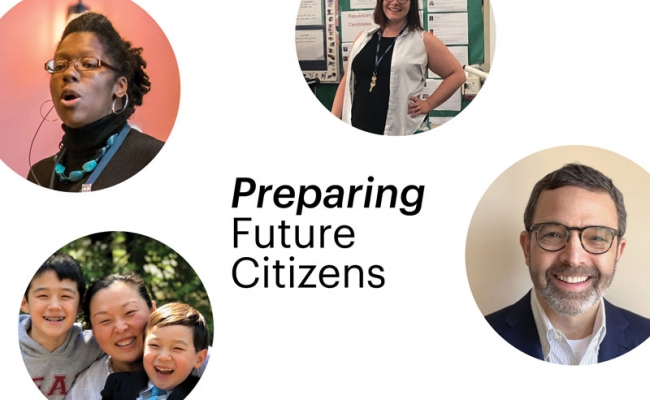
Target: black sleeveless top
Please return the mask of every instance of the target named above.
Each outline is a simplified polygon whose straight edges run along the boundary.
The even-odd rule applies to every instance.
[[[394,46],[384,56],[378,66],[376,84],[370,93],[369,89],[374,68],[379,32],[377,32],[353,59],[351,67],[354,74],[354,94],[352,103],[351,118],[352,126],[368,132],[383,135],[386,122],[390,89],[390,77],[391,63]],[[380,42],[379,57],[395,41],[395,37],[382,37]]]

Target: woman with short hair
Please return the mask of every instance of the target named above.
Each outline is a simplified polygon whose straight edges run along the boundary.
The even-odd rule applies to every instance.
[[[43,159],[30,168],[28,180],[51,189],[69,192],[88,191],[106,188],[122,182],[136,174],[152,160],[163,146],[163,142],[129,127],[127,120],[142,103],[144,95],[150,90],[151,84],[145,71],[146,63],[141,54],[143,48],[136,48],[122,38],[107,18],[101,14],[89,12],[81,15],[67,25],[52,60],[45,63],[45,70],[51,74],[50,90],[54,107],[62,122],[63,135],[57,155]]]

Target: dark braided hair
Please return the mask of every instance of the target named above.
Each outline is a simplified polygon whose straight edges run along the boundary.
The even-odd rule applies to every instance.
[[[117,70],[117,75],[126,77],[128,84],[129,108],[142,105],[144,95],[150,91],[151,85],[149,78],[145,70],[147,64],[141,55],[143,49],[139,47],[132,47],[131,43],[123,39],[104,15],[92,12],[87,12],[71,21],[66,27],[61,37],[61,41],[71,33],[80,32],[89,32],[95,34],[102,45],[105,53],[111,60],[112,64]]]

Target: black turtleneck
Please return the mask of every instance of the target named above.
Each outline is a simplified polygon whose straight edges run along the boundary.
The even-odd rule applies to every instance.
[[[65,168],[66,176],[72,171],[81,170],[83,163],[96,158],[101,148],[105,146],[108,138],[122,129],[127,122],[128,117],[132,114],[132,109],[118,115],[111,114],[81,128],[71,128],[63,124],[62,128],[64,133],[61,143],[62,147],[65,151],[63,158],[59,161]],[[109,187],[124,181],[137,173],[151,161],[162,147],[164,143],[132,128],[127,137],[93,185],[92,191]],[[82,185],[88,178],[90,174],[76,182],[61,182],[58,175],[54,174],[54,179],[52,179],[56,155],[44,159],[35,164],[32,169],[33,173],[28,173],[28,180],[59,191],[76,192],[80,191]]]
[[[76,170],[80,170],[83,164],[88,161],[96,158],[100,149],[104,147],[109,137],[114,134],[120,132],[128,120],[122,115],[110,114],[88,125],[80,128],[71,128],[62,123],[62,128],[65,133],[61,140],[62,145],[65,150],[65,155],[59,162],[66,167],[65,173],[68,174],[72,171]]]

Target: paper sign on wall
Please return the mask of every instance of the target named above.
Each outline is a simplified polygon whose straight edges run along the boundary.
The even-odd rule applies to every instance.
[[[323,25],[322,4],[320,0],[301,0],[301,2],[298,14],[296,21],[296,25],[300,26],[311,25]]]
[[[341,42],[353,42],[356,37],[361,31],[378,26],[373,22],[373,10],[367,11],[357,11],[341,12]]]
[[[324,60],[325,49],[324,42],[324,32],[321,30],[296,30],[295,32],[296,48],[299,60],[302,61]]]
[[[467,12],[467,0],[427,0],[428,6],[427,6],[429,13],[440,12]]]
[[[448,45],[464,45],[468,44],[468,22],[467,13],[444,13],[440,14],[428,14],[428,31],[433,34],[445,44]]]

